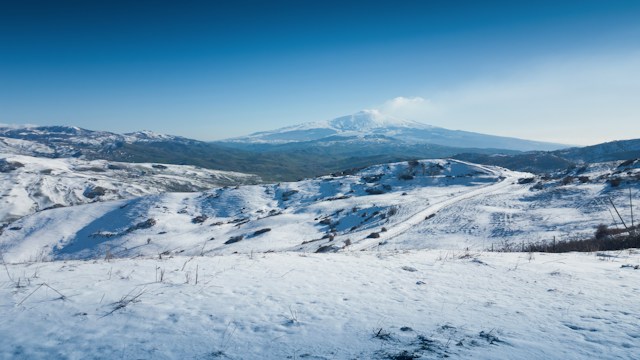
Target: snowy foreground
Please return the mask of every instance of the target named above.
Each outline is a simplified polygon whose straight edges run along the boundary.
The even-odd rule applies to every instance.
[[[480,359],[634,359],[640,354],[640,271],[632,267],[640,263],[640,252],[634,250],[603,254],[468,253],[461,251],[422,250],[418,251],[358,251],[329,254],[308,254],[295,252],[187,257],[174,257],[8,264],[0,273],[0,358],[10,359],[429,359],[442,357]]]

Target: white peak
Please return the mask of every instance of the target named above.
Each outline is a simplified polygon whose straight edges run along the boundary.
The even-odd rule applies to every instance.
[[[366,131],[379,128],[400,127],[410,127],[419,128],[428,127],[428,125],[408,120],[390,116],[382,113],[379,111],[374,109],[372,110],[363,110],[354,114],[341,117],[328,121],[328,125],[332,128],[342,131]]]
[[[140,130],[142,131],[138,131],[130,133],[124,135],[131,136],[141,139],[163,139],[170,138],[171,136],[154,132],[149,130]]]
[[[435,128],[432,126],[418,122],[395,117],[382,113],[378,110],[372,109],[370,110],[363,110],[353,114],[336,118],[335,119],[316,122],[310,122],[286,127],[274,130],[254,133],[248,136],[230,139],[228,141],[246,142],[261,143],[259,142],[272,143],[284,143],[313,140],[336,135],[348,136],[371,135],[385,135],[390,136],[406,130],[417,129],[423,130]]]

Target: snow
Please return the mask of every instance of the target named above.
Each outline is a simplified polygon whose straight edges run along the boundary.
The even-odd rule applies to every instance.
[[[259,177],[253,175],[205,169],[192,166],[143,163],[133,164],[99,160],[89,161],[72,158],[53,159],[0,153],[0,161],[19,164],[16,169],[0,173],[0,226],[24,216],[56,206],[68,206],[94,202],[129,198],[169,191],[200,191],[222,185],[245,183],[254,183],[260,181]]]
[[[258,132],[245,136],[224,140],[228,142],[279,144],[318,140],[322,142],[340,139],[355,141],[352,139],[368,140],[372,137],[382,137],[397,143],[420,144],[435,144],[445,146],[471,149],[479,148],[505,149],[522,151],[541,150],[554,150],[566,147],[565,145],[496,136],[442,128],[415,121],[390,116],[377,110],[363,110],[357,113],[324,121],[305,123],[269,131]]]
[[[94,131],[72,126],[47,126],[19,125],[17,126],[0,126],[0,153],[8,154],[62,158],[67,157],[77,157],[82,153],[84,157],[88,153],[94,153],[94,157],[117,148],[127,143],[171,142],[190,145],[202,143],[199,141],[171,135],[161,134],[146,130],[125,134],[120,134],[104,131]]]
[[[364,110],[351,115],[341,117],[325,122],[328,126],[338,130],[347,131],[366,132],[377,128],[404,127],[422,128],[427,129],[432,128],[432,126],[383,114],[377,110]]]
[[[420,129],[424,130],[435,129],[433,126],[413,121],[390,116],[382,113],[377,110],[363,110],[354,114],[344,116],[329,120],[305,123],[297,125],[285,127],[277,130],[255,133],[248,136],[230,139],[227,140],[232,142],[277,143],[282,143],[317,139],[327,137],[333,135],[339,135],[342,137],[362,137],[374,134],[381,134],[390,136],[397,134],[397,128],[416,129]]]
[[[25,140],[8,138],[4,138],[0,137],[0,154],[36,155],[34,154],[45,155],[50,155],[54,154],[55,150],[48,146],[34,141]]]
[[[135,358],[140,359],[398,359],[402,358],[425,359],[447,357],[465,359],[634,359],[640,350],[640,305],[635,300],[640,289],[640,271],[626,266],[640,264],[638,251],[597,254],[531,254],[422,250],[418,251],[358,251],[334,254],[275,253],[215,256],[149,258],[9,264],[0,274],[0,358],[25,359]]]
[[[625,221],[630,222],[629,188],[635,203],[640,200],[638,163],[621,170],[618,162],[594,165],[581,171],[582,176],[590,175],[590,180],[566,183],[564,174],[548,179],[491,166],[483,166],[455,160],[426,160],[373,166],[352,175],[305,180],[299,182],[215,188],[201,193],[167,193],[80,208],[51,209],[16,221],[0,235],[0,246],[7,261],[25,261],[36,258],[57,259],[103,258],[108,250],[119,257],[150,256],[165,253],[188,255],[210,255],[280,251],[314,252],[319,251],[390,250],[407,249],[481,250],[509,248],[526,243],[591,237],[598,225],[620,226],[620,220],[612,216],[609,198],[613,200]],[[625,175],[625,181],[618,187],[610,186],[609,179]],[[152,225],[141,228],[136,225],[151,221]]]
[[[485,252],[489,247],[548,239],[591,236],[599,223],[616,226],[605,200],[611,199],[628,220],[630,196],[639,201],[640,161],[595,164],[544,177],[455,160],[439,159],[376,165],[345,176],[329,176],[289,183],[215,187],[202,192],[155,193],[41,211],[12,222],[0,235],[0,359],[429,359],[446,357],[464,359],[635,359],[640,351],[640,305],[636,300],[640,287],[640,252],[636,249],[613,252],[552,254]],[[149,189],[180,178],[195,182],[213,174],[201,169],[177,165],[131,164],[71,159],[42,159],[5,154],[7,160],[25,164],[4,174],[3,198],[14,212],[32,212],[44,202],[34,197],[35,189],[57,201],[82,196],[88,183],[114,190]],[[218,173],[232,179],[243,174]]]

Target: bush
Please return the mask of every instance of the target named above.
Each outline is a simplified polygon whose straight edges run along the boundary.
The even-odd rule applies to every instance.
[[[83,193],[84,196],[90,199],[93,199],[100,196],[104,196],[105,195],[107,190],[105,188],[98,186],[94,186],[96,187],[90,187],[86,189]]]
[[[542,190],[544,188],[544,184],[541,182],[539,182],[537,183],[529,189],[533,191],[536,190]]]
[[[0,159],[0,172],[9,172],[15,170],[24,166],[25,165],[19,162],[8,161],[5,159]]]
[[[518,180],[518,184],[528,184],[533,182],[534,180],[535,182],[535,178],[531,177],[529,178],[519,178]]]
[[[229,237],[231,238],[224,243],[225,244],[230,244],[235,243],[240,241],[245,237],[242,235],[237,235],[239,236],[235,236]]]
[[[374,183],[379,181],[384,175],[385,174],[375,174],[377,175],[364,176],[362,177],[362,181],[364,181],[366,183]]]
[[[570,184],[574,181],[574,177],[572,176],[567,176],[562,179],[562,185],[566,185]]]
[[[584,239],[564,240],[556,242],[542,242],[529,244],[514,248],[504,249],[506,251],[516,251],[521,250],[525,252],[544,252],[553,253],[576,252],[585,252],[608,251],[620,250],[640,247],[640,233],[634,233],[627,235],[615,235],[612,233],[620,233],[614,229],[607,229],[605,225],[600,225],[596,231],[596,235],[590,239]]]
[[[193,218],[192,218],[191,222],[194,224],[200,224],[206,221],[209,218],[205,215],[200,215]]]
[[[635,163],[636,159],[632,159],[622,162],[618,167],[620,168],[627,167]]]
[[[324,245],[326,246],[321,246],[314,252],[319,253],[337,252],[339,249],[339,247],[332,245]]]
[[[622,180],[621,179],[616,177],[617,178],[612,178],[608,180],[609,183],[611,187],[617,187],[621,184]]]
[[[156,225],[156,220],[152,218],[150,218],[142,222],[140,222],[133,226],[129,227],[126,231],[128,233],[136,230],[147,229],[148,229]]]
[[[365,191],[367,194],[374,195],[384,194],[385,192],[383,189],[379,188],[366,188]]]
[[[283,201],[289,201],[291,197],[299,192],[298,190],[287,190],[289,191],[284,191],[281,196]]]
[[[257,236],[271,231],[271,229],[269,228],[265,228],[258,230],[253,233],[253,236]]]
[[[598,226],[594,235],[596,240],[601,240],[605,238],[609,235],[609,230],[607,225],[602,224]]]
[[[579,176],[578,179],[581,183],[588,183],[590,179],[588,176]]]

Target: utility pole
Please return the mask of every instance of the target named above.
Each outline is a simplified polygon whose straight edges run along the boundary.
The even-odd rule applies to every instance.
[[[624,221],[617,208],[613,202],[610,196],[609,198],[608,198],[615,211],[620,219],[623,225],[628,232],[629,229]]]
[[[632,196],[631,185],[629,188],[630,212],[631,214],[631,228],[634,230],[632,230],[635,234],[634,222],[633,209]]]

